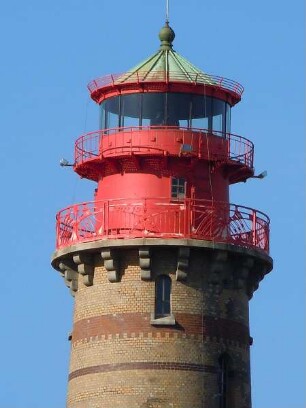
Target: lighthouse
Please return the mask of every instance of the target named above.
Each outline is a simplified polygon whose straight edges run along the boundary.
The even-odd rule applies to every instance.
[[[159,34],[160,46],[157,52],[127,72],[94,79],[88,86],[91,97],[99,109],[99,129],[79,137],[75,140],[73,169],[81,177],[96,182],[92,201],[71,205],[56,214],[56,249],[52,257],[52,265],[60,273],[74,298],[73,328],[69,337],[71,348],[67,403],[67,408],[251,408],[250,347],[253,341],[249,329],[249,302],[263,277],[272,270],[272,260],[269,255],[269,217],[258,210],[230,202],[229,189],[232,184],[245,181],[254,176],[254,144],[245,137],[232,133],[231,110],[241,99],[243,87],[235,81],[203,72],[173,49],[175,34],[167,21]]]

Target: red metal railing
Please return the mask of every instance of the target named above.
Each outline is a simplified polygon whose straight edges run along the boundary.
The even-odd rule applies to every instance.
[[[186,73],[176,72],[171,72],[167,73],[164,71],[142,71],[140,72],[130,72],[103,76],[92,81],[88,85],[88,90],[92,93],[104,87],[135,83],[137,84],[155,82],[163,83],[174,82],[191,83],[195,85],[202,85],[215,87],[223,90],[232,92],[240,97],[244,90],[243,86],[237,82],[226,78],[214,75],[191,72]]]
[[[269,253],[269,218],[264,214],[254,209],[227,203],[188,199],[173,201],[168,198],[136,198],[134,199],[116,199],[76,204],[69,207],[59,212],[56,217],[57,239],[56,245],[57,249],[79,243],[103,239],[120,238],[187,238],[212,241],[232,244],[249,248],[257,248]]]
[[[253,169],[254,144],[247,139],[237,135],[215,131],[210,131],[203,129],[193,129],[162,126],[164,127],[130,127],[101,130],[85,134],[78,138],[75,144],[75,166],[79,165],[83,163],[99,157],[108,157],[127,154],[175,154],[179,155],[184,154],[184,146],[189,148],[187,153],[196,155],[209,160],[220,160],[224,161],[233,160]]]

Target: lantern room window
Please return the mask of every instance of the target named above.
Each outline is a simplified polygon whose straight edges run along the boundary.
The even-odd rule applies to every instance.
[[[124,95],[120,95],[106,100],[100,106],[100,123],[101,129],[105,129],[129,127],[153,127],[166,126],[184,128],[195,128],[207,130],[219,136],[230,131],[230,113],[231,109],[230,105],[222,100],[203,95],[195,95],[187,93],[157,93],[141,93]]]

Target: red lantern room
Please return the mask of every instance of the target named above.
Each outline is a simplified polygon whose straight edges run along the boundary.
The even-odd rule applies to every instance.
[[[107,76],[92,81],[88,86],[92,98],[100,107],[100,130],[80,136],[75,143],[75,159],[74,170],[82,177],[98,182],[94,202],[74,205],[60,212],[57,217],[57,247],[61,248],[74,243],[106,238],[145,237],[181,237],[226,242],[268,250],[268,217],[258,211],[229,203],[229,184],[247,180],[254,175],[253,162],[254,147],[252,142],[244,137],[231,133],[231,108],[240,101],[243,88],[240,84],[222,77],[205,74],[172,49],[172,45],[175,35],[167,23],[160,33],[161,46],[159,51],[127,73]]]

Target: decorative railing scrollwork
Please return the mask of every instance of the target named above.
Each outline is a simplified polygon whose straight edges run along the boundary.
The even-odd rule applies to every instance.
[[[57,238],[56,247],[60,249],[74,244],[104,239],[119,238],[186,238],[213,241],[251,248],[261,249],[267,253],[269,252],[269,218],[261,212],[250,208],[232,204],[203,200],[185,199],[177,201],[166,198],[145,198],[133,199],[116,199],[76,204],[69,207],[59,212],[56,217]]]

